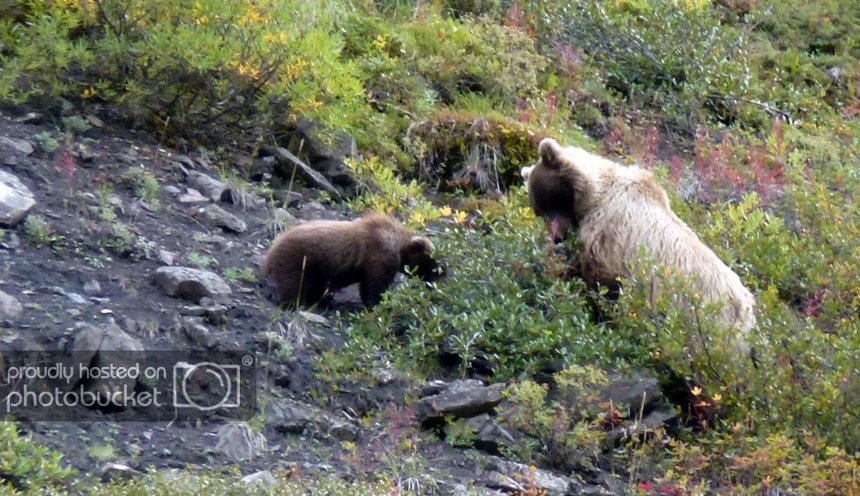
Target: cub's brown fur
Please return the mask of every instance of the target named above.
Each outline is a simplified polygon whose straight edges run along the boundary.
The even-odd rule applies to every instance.
[[[274,241],[261,263],[261,272],[275,282],[278,302],[288,307],[313,305],[319,302],[327,291],[333,291],[359,282],[361,299],[367,308],[379,303],[382,294],[392,283],[398,271],[409,271],[430,283],[442,276],[444,271],[432,257],[433,245],[429,239],[417,235],[389,216],[378,214],[370,214],[353,221],[316,220],[299,225],[283,233]]]
[[[575,230],[583,246],[578,265],[586,282],[593,286],[607,286],[615,293],[620,289],[619,280],[644,269],[649,275],[654,296],[667,289],[656,284],[656,266],[664,267],[681,277],[688,290],[699,294],[703,302],[717,304],[720,309],[716,316],[727,326],[736,330],[735,345],[743,354],[749,351],[745,335],[757,323],[754,314],[755,299],[736,273],[720,260],[670,208],[668,196],[649,171],[619,164],[576,147],[562,147],[554,139],[543,139],[539,146],[539,159],[536,164],[522,169],[532,207],[551,227],[556,238],[562,238],[568,231]],[[642,255],[657,265],[643,265]],[[691,301],[682,294],[680,298],[689,305]]]

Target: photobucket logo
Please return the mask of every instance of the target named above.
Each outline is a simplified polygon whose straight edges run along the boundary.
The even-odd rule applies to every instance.
[[[83,406],[90,409],[114,407],[128,408],[143,407],[159,407],[166,406],[160,397],[160,391],[144,392],[138,392],[126,385],[108,390],[94,391],[88,391],[82,386],[72,390],[66,391],[59,388],[34,390],[30,390],[26,384],[19,390],[9,392],[5,398],[5,413],[13,413],[14,409],[25,408],[61,408]]]
[[[180,362],[173,367],[173,392],[175,408],[192,408],[202,411],[207,411],[222,408],[239,408],[241,404],[240,383],[240,366],[233,364],[218,364],[211,362],[201,362],[194,364]],[[200,393],[206,391],[205,395]]]

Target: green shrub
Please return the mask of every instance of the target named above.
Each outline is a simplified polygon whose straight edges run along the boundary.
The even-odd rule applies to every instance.
[[[509,386],[505,393],[508,403],[500,412],[498,417],[501,424],[525,435],[517,443],[507,448],[510,453],[521,460],[568,471],[578,468],[593,468],[592,463],[605,447],[606,433],[603,427],[605,423],[611,424],[613,420],[610,407],[602,404],[600,397],[594,393],[609,382],[606,375],[600,370],[590,366],[571,365],[554,376],[555,386],[551,400],[548,399],[549,387],[527,379]]]
[[[479,358],[491,367],[497,379],[533,374],[551,362],[620,364],[636,354],[629,337],[612,329],[591,322],[582,280],[559,277],[567,268],[567,259],[550,251],[542,228],[531,215],[526,223],[515,220],[520,211],[513,204],[508,206],[513,216],[494,218],[491,211],[484,212],[484,221],[471,220],[469,225],[439,221],[431,236],[441,258],[450,265],[450,275],[429,288],[419,280],[412,279],[388,292],[382,303],[371,310],[354,315],[349,329],[351,346],[345,353],[355,353],[354,364],[382,350],[406,369],[422,371],[439,369],[440,363],[448,364],[464,375]]]
[[[570,0],[551,7],[542,7],[549,22],[546,44],[562,42],[582,51],[594,59],[606,78],[606,84],[633,102],[645,102],[667,116],[701,118],[709,111],[722,120],[745,118],[746,109],[738,105],[739,101],[751,98],[749,69],[745,56],[745,38],[741,32],[720,24],[720,19],[707,3],[695,2],[680,4],[672,0],[608,2],[593,0]]]
[[[20,436],[18,432],[18,424],[9,420],[0,422],[0,482],[18,490],[25,490],[31,488],[47,489],[53,487],[61,487],[67,484],[68,480],[75,474],[74,470],[60,466],[62,455],[45,447],[39,445],[27,437]]]
[[[354,65],[339,60],[342,41],[332,26],[345,4],[271,1],[212,2],[190,3],[104,0],[97,3],[52,2],[31,10],[25,23],[6,24],[0,38],[9,43],[1,61],[6,69],[0,83],[0,96],[21,101],[40,94],[109,102],[118,113],[170,136],[193,133],[194,129],[214,132],[212,125],[272,119],[280,121],[301,115],[328,124],[345,124],[340,117],[354,115],[363,104],[363,89]]]
[[[404,55],[418,72],[431,83],[431,87],[440,94],[442,101],[452,102],[455,95],[466,92],[478,92],[494,96],[506,102],[512,102],[537,90],[538,75],[546,66],[546,60],[535,51],[533,42],[524,31],[514,27],[501,26],[488,18],[455,20],[429,13],[426,17],[410,24],[408,31],[402,34]]]

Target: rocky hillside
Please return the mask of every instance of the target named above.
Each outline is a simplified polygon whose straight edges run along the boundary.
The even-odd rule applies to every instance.
[[[291,478],[337,477],[346,480],[391,480],[395,487],[421,494],[620,494],[624,488],[595,466],[574,477],[538,470],[500,456],[515,435],[493,421],[505,385],[480,378],[461,380],[445,377],[417,381],[400,376],[393,368],[374,372],[380,380],[343,388],[316,372],[318,354],[345,345],[338,312],[362,311],[356,290],[347,288],[323,311],[280,312],[268,297],[266,284],[257,279],[256,263],[275,233],[292,223],[315,218],[345,219],[357,215],[326,201],[349,186],[341,167],[330,167],[343,156],[317,157],[328,166],[318,172],[282,149],[254,158],[250,150],[234,149],[183,154],[160,146],[145,135],[110,126],[94,116],[69,116],[64,134],[39,114],[7,109],[0,117],[0,212],[4,228],[0,233],[0,356],[7,372],[15,367],[46,368],[60,359],[77,367],[130,366],[162,359],[167,350],[202,361],[221,361],[234,352],[253,357],[253,365],[243,368],[252,405],[238,413],[223,407],[189,419],[168,408],[155,413],[143,406],[118,409],[58,408],[23,408],[6,402],[7,411],[27,437],[64,455],[61,464],[78,470],[73,480],[136,478],[146,473],[169,474],[181,469],[206,472],[238,467],[229,477],[274,488]],[[618,422],[612,435],[619,437],[675,418],[674,409],[664,407],[657,381],[643,373],[617,377],[601,394],[615,405],[634,405],[639,422]],[[460,448],[444,442],[445,424],[463,418],[478,435]],[[125,378],[124,395],[162,386]],[[305,169],[279,187],[278,170],[298,165]],[[23,379],[3,386],[5,395],[40,381]],[[26,489],[26,481],[0,469],[0,478]],[[106,384],[92,381],[73,385],[97,392]],[[251,170],[246,179],[222,173],[229,170]]]

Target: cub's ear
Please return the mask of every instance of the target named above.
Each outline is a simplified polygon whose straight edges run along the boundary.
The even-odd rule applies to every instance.
[[[407,245],[407,251],[410,253],[427,253],[432,252],[435,248],[431,241],[427,238],[420,236],[413,236]]]
[[[560,157],[564,151],[557,141],[551,138],[544,138],[540,143],[538,149],[540,159],[544,166],[554,169],[558,169],[561,163]]]

